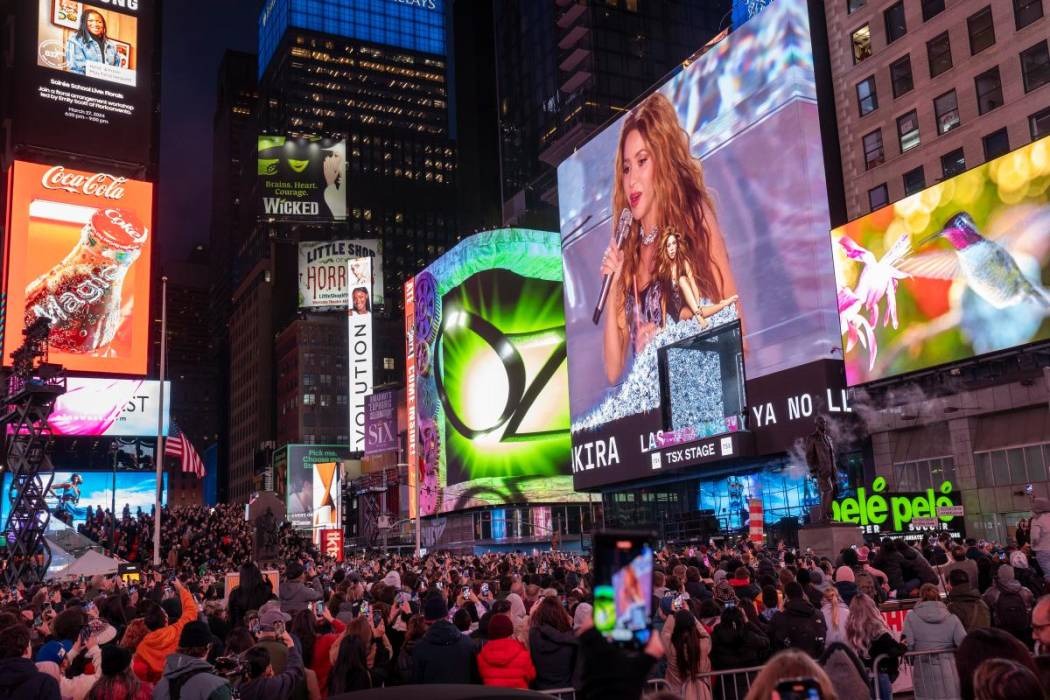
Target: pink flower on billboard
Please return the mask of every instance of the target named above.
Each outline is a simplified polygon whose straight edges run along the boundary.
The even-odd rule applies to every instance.
[[[900,280],[911,276],[895,266],[910,252],[909,235],[904,233],[885,254],[877,260],[874,255],[847,236],[840,237],[838,241],[848,258],[859,262],[864,266],[855,289],[853,292],[868,313],[871,327],[877,326],[880,314],[880,302],[885,298],[887,306],[883,322],[884,326],[892,324],[893,328],[898,328],[896,292]]]
[[[838,310],[840,321],[841,334],[846,337],[846,354],[858,343],[869,351],[869,371],[873,368],[878,351],[877,342],[872,323],[861,314],[864,304],[861,298],[851,289],[847,286],[842,286],[838,292]]]

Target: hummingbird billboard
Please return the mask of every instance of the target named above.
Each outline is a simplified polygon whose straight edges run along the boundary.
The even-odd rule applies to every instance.
[[[827,234],[830,225],[808,10],[806,0],[777,0],[689,64],[564,161],[558,169],[574,474],[576,488],[589,488],[726,459],[784,450],[813,429],[813,416],[826,411],[837,371],[841,387],[840,341],[834,308],[834,274]]]
[[[840,320],[847,381],[853,386],[1050,338],[1050,212],[1050,138],[1044,138],[851,222],[832,232]]]

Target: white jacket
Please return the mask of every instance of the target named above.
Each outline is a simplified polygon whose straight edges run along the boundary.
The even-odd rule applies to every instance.
[[[1032,519],[1031,524],[1031,546],[1034,551],[1050,551],[1050,512],[1042,512]]]

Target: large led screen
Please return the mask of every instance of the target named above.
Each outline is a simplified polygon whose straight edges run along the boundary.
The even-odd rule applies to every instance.
[[[832,233],[838,289],[838,304],[848,383],[859,384],[1050,338],[1050,297],[1045,286],[1050,283],[1050,138],[1045,138],[840,227]]]
[[[339,508],[338,497],[332,495],[332,489],[338,492],[339,470],[342,462],[351,458],[348,446],[332,445],[291,444],[279,449],[286,454],[278,459],[275,452],[274,465],[284,464],[287,474],[274,473],[274,482],[286,483],[287,519],[298,529],[312,529],[320,522],[338,522],[337,512]],[[335,465],[334,470],[320,465]],[[331,506],[326,510],[318,510],[322,506]]]
[[[338,310],[347,308],[349,290],[360,283],[360,278],[364,271],[362,265],[352,268],[347,265],[353,259],[367,257],[372,258],[371,302],[375,305],[384,305],[382,242],[378,239],[358,239],[360,240],[304,241],[299,243],[298,288],[298,306],[312,310]]]
[[[160,382],[152,380],[134,380],[99,378],[71,378],[67,379],[66,393],[58,397],[48,420],[48,426],[54,436],[97,436],[120,437],[155,436],[157,432],[160,397]],[[170,382],[165,381],[162,426],[165,436],[168,431],[171,390]]]
[[[50,489],[44,497],[53,517],[73,526],[85,523],[88,508],[110,510],[112,505],[114,475],[112,471],[55,471]],[[139,508],[148,514],[155,505],[156,478],[154,471],[132,472],[117,471],[116,476],[116,509],[120,514],[126,504],[133,516]],[[12,504],[11,475],[4,473],[0,502],[0,522],[5,523]],[[163,480],[162,504],[166,503],[168,479],[165,473]]]
[[[632,108],[562,163],[558,169],[575,484],[586,487],[638,478],[672,466],[741,455],[744,450],[787,449],[796,438],[812,430],[812,415],[777,441],[764,439],[765,406],[808,391],[823,397],[825,387],[809,385],[799,367],[839,360],[840,343],[834,307],[833,267],[826,232],[830,227],[807,5],[803,0],[777,0]],[[776,397],[749,397],[751,379],[775,377]],[[665,447],[726,436],[679,454],[663,454]],[[784,426],[786,410],[775,424]]]
[[[153,186],[149,183],[102,172],[76,170],[62,165],[49,166],[17,161],[12,165],[6,286],[7,304],[4,331],[4,363],[10,362],[9,354],[23,342],[22,329],[42,316],[51,319],[50,360],[72,371],[141,375],[146,374],[150,319],[150,271]]]
[[[312,222],[341,221],[347,218],[346,140],[294,138],[278,135],[259,135],[258,142],[257,168],[260,196],[260,216],[273,220]]]
[[[15,140],[20,143],[140,164],[148,162],[152,129],[153,32],[154,0],[129,0],[122,2],[99,0],[84,2],[73,0],[22,0],[17,4],[22,17],[16,42],[19,58],[19,96],[16,101]]]
[[[415,342],[415,377],[406,384],[417,386],[416,437],[419,446],[420,510],[424,515],[484,505],[533,502],[560,502],[580,497],[572,491],[561,258],[557,233],[503,228],[467,238],[415,277],[413,318],[409,320]]]

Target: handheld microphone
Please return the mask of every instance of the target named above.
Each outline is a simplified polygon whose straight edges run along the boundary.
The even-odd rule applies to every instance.
[[[630,209],[625,207],[621,212],[616,231],[615,242],[617,249],[622,249],[633,220]],[[603,312],[612,284],[612,273],[603,275],[599,297],[592,318],[593,323],[597,325]]]

